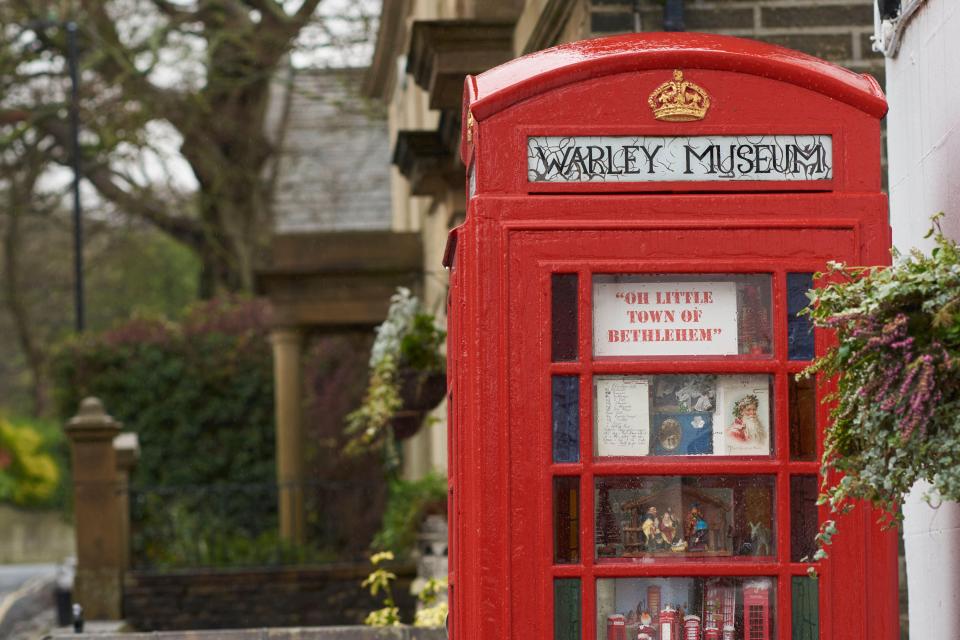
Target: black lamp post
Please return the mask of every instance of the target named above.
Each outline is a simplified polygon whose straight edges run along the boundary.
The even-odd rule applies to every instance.
[[[79,142],[79,80],[77,46],[77,23],[70,21],[65,24],[67,35],[67,54],[71,84],[70,118],[71,140],[71,155],[74,178],[72,187],[73,197],[74,245],[75,297],[75,327],[77,333],[83,333],[85,326],[83,251],[83,237],[82,212],[80,196],[81,158]]]

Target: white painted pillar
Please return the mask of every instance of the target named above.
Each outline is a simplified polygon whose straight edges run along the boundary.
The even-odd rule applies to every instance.
[[[940,502],[934,498],[931,505],[921,499],[927,485],[917,484],[904,504],[904,536],[908,585],[910,638],[960,638],[960,577],[960,504],[953,502]]]
[[[929,226],[929,217],[941,210],[946,213],[942,228],[949,237],[960,238],[960,85],[957,81],[958,43],[960,39],[960,3],[955,0],[925,0],[903,27],[901,46],[895,57],[886,59],[886,88],[890,109],[887,119],[890,205],[894,245],[904,254],[915,246],[929,251],[931,242],[922,238]],[[909,596],[910,637],[916,640],[960,639],[960,504],[944,503],[934,510],[920,499],[925,487],[917,486],[904,503],[904,536]]]

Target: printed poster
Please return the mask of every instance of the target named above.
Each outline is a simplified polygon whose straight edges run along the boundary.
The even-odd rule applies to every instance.
[[[717,412],[714,416],[714,453],[718,455],[769,455],[771,451],[770,430],[771,421],[770,402],[770,377],[766,374],[760,375],[722,376],[718,379],[716,394],[717,398],[716,408]]]
[[[593,286],[594,320],[593,335],[595,356],[653,356],[738,355],[736,283],[732,282],[668,282],[595,282]]]

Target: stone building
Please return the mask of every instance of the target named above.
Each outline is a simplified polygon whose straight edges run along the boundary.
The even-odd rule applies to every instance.
[[[304,488],[311,476],[303,455],[307,444],[317,450],[316,424],[308,437],[304,417],[302,358],[312,336],[334,332],[370,332],[384,317],[396,286],[419,286],[422,263],[419,235],[411,230],[391,230],[389,149],[384,108],[358,95],[363,69],[298,71],[275,79],[267,123],[268,136],[278,149],[276,164],[268,170],[274,226],[270,250],[262,259],[256,274],[257,292],[270,300],[274,327],[271,337],[274,359],[278,483],[280,487],[281,536],[302,542],[305,532]],[[323,440],[335,440],[336,434],[329,432]]]
[[[870,73],[884,83],[884,58],[872,51],[874,9],[872,0],[611,0],[386,0],[383,7],[374,57],[364,82],[364,93],[386,105],[393,166],[391,170],[391,228],[396,232],[418,232],[423,251],[423,293],[429,307],[442,314],[447,281],[440,264],[448,230],[463,220],[465,208],[464,169],[459,159],[461,104],[464,76],[478,73],[526,53],[576,40],[633,31],[682,30],[710,32],[757,39],[803,51],[860,72]],[[405,445],[406,473],[415,477],[430,468],[446,468],[445,429],[435,428],[424,431]]]

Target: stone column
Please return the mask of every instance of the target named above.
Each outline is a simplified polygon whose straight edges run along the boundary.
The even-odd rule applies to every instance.
[[[270,335],[273,350],[276,428],[276,459],[279,507],[280,537],[286,541],[301,543],[305,540],[305,523],[303,494],[304,472],[303,450],[301,354],[304,336],[300,330],[293,328],[275,328]]]
[[[402,442],[403,458],[402,476],[406,480],[413,481],[420,480],[432,470],[431,463],[431,431],[433,427],[422,427],[415,435]]]
[[[65,429],[71,448],[77,558],[77,570],[74,587],[74,600],[83,606],[85,619],[122,619],[122,579],[126,550],[124,546],[121,497],[113,441],[122,426],[106,413],[100,399],[88,398],[82,401],[78,414],[69,421]]]
[[[129,482],[130,475],[139,458],[140,451],[138,437],[136,433],[121,433],[114,438],[113,445],[117,468],[117,475],[120,494],[121,520],[121,547],[123,551],[122,566],[125,570],[130,568],[130,505]]]

